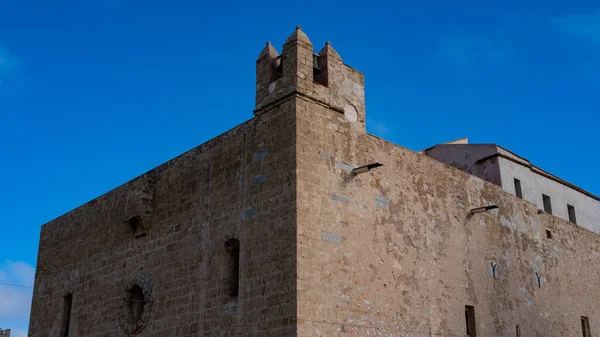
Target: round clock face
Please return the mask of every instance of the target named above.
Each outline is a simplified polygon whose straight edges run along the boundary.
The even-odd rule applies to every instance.
[[[348,104],[347,104],[344,109],[344,114],[347,120],[353,123],[357,121],[358,119],[358,115],[356,110],[352,105]]]

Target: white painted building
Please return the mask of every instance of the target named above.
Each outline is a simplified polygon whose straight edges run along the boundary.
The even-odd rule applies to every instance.
[[[513,153],[495,144],[469,144],[466,138],[454,142],[436,145],[421,152],[430,157],[500,186],[506,191],[537,205],[540,209],[589,229],[600,234],[600,198],[541,169],[531,164],[528,160]]]

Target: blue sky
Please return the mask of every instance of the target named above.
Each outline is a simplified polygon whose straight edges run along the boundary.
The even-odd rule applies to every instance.
[[[32,284],[40,225],[252,117],[254,103],[255,59],[267,40],[278,48],[299,23],[318,50],[328,39],[346,63],[366,74],[368,131],[413,150],[468,136],[473,143],[497,143],[531,160],[535,164],[595,194],[600,194],[598,143],[600,72],[600,7],[596,1],[545,1],[543,5],[510,1],[480,1],[448,2],[368,1],[355,4],[339,1],[239,2],[99,0],[81,1],[4,0],[0,2],[0,191],[1,219],[0,282]],[[28,307],[1,301],[0,326],[20,329],[18,337],[27,329]],[[0,286],[0,298],[10,298],[19,303],[30,301],[30,289]]]

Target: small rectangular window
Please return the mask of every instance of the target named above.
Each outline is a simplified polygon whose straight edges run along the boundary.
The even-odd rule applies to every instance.
[[[228,288],[229,295],[232,297],[237,297],[239,293],[239,278],[240,248],[240,244],[238,239],[232,238],[226,242],[226,247],[228,254],[229,283]]]
[[[576,214],[574,206],[570,205],[567,205],[569,220],[571,222],[575,224],[577,223],[576,218]]]
[[[587,317],[581,316],[582,335],[584,337],[591,337],[591,333],[589,323],[589,318]]]
[[[62,337],[68,337],[69,335],[70,321],[72,305],[72,294],[68,294],[64,296],[63,301],[63,311],[61,328],[60,335]]]
[[[473,306],[466,305],[465,308],[466,331],[466,335],[469,336],[475,337],[476,335],[475,311]]]
[[[550,214],[552,214],[552,208],[551,201],[550,197],[544,194],[542,194],[543,203],[544,209],[544,211]]]
[[[520,198],[523,198],[522,193],[521,184],[520,180],[515,178],[514,180],[515,190],[515,195]]]
[[[548,239],[552,239],[552,232],[550,230],[546,230],[546,234]]]

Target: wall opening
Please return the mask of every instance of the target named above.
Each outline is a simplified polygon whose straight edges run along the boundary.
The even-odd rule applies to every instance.
[[[544,211],[550,214],[552,214],[552,210],[551,199],[550,197],[544,194],[542,194],[543,203],[544,209]]]
[[[63,307],[62,322],[61,326],[60,335],[62,337],[68,337],[69,333],[71,313],[72,307],[72,295],[73,294],[69,293],[64,296],[63,301]]]
[[[137,216],[132,218],[129,221],[130,226],[133,233],[135,234],[138,230],[139,224],[140,226],[141,221],[140,217]]]
[[[232,238],[225,243],[226,248],[228,255],[228,267],[229,273],[228,288],[228,292],[231,297],[237,297],[239,293],[239,275],[240,247],[239,240]]]
[[[132,232],[136,238],[142,237],[142,236],[146,235],[146,230],[141,216],[137,215],[127,220],[127,224],[128,224]]]
[[[466,305],[465,308],[465,313],[466,331],[466,335],[469,336],[476,336],[476,329],[475,314],[475,310],[473,306]]]
[[[317,54],[313,54],[313,81],[320,84],[324,86],[328,86],[328,79],[327,70],[326,57],[322,57]]]
[[[116,313],[118,317],[118,323],[125,336],[133,336],[138,334],[154,319],[153,305],[156,298],[154,291],[154,278],[144,270],[144,267],[138,267],[132,276],[131,280],[122,289],[123,293],[119,298],[118,312]]]
[[[582,335],[584,337],[591,337],[591,333],[589,323],[589,318],[584,316],[581,316]]]
[[[271,73],[271,77],[270,82],[273,82],[282,77],[283,73],[283,60],[282,55],[279,55],[274,61],[273,65],[274,71],[272,69]]]
[[[546,230],[546,235],[548,239],[552,239],[552,232],[550,230]]]
[[[516,327],[516,337],[521,337],[521,332],[519,324],[517,324]]]
[[[575,224],[577,223],[576,218],[576,214],[574,206],[570,205],[567,204],[568,214],[569,217],[569,221]]]
[[[514,180],[515,190],[515,195],[520,198],[523,198],[521,186],[521,184],[520,180],[515,178]]]
[[[136,323],[141,320],[144,308],[146,301],[145,302],[143,291],[141,287],[135,284],[129,291],[129,311],[132,322]]]

